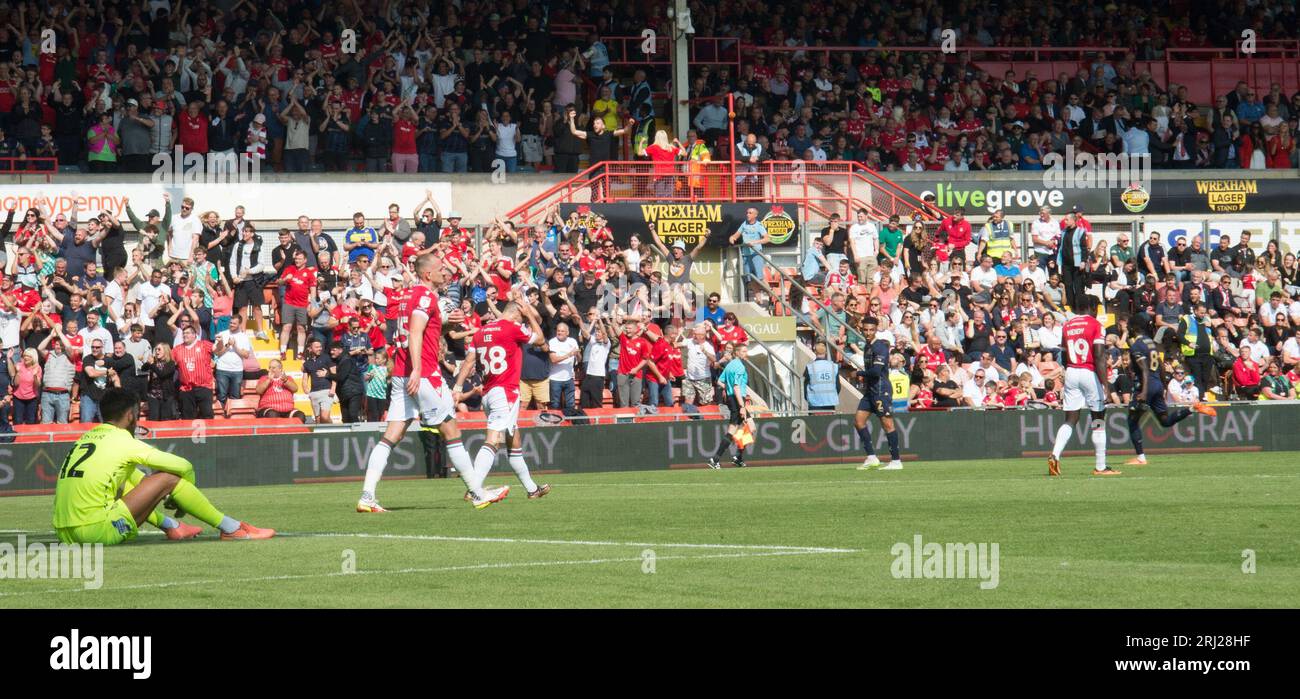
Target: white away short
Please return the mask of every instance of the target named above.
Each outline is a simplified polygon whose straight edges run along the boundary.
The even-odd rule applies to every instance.
[[[388,414],[388,421],[403,421],[418,418],[422,426],[437,427],[455,415],[455,405],[450,391],[445,384],[436,387],[426,378],[420,379],[419,389],[415,399],[406,394],[406,386],[411,377],[393,377]]]
[[[1062,400],[1063,409],[1068,412],[1078,411],[1085,408],[1091,411],[1098,412],[1104,410],[1105,398],[1105,392],[1095,372],[1090,370],[1078,367],[1070,367],[1065,372]]]
[[[491,431],[504,432],[514,432],[517,428],[517,424],[520,407],[520,402],[518,398],[512,401],[508,400],[505,388],[498,386],[490,389],[484,396],[483,403],[487,418],[487,429]]]

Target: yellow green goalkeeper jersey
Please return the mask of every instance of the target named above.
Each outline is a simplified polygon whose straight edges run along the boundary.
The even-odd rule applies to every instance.
[[[193,482],[193,467],[187,460],[157,449],[139,440],[131,433],[114,425],[100,424],[87,432],[76,442],[60,467],[55,493],[53,524],[55,528],[77,527],[102,521],[118,499],[123,484],[135,468],[144,467],[175,474]]]

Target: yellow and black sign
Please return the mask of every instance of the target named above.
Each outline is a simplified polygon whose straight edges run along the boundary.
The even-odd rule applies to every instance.
[[[747,209],[757,208],[757,217],[767,229],[773,247],[797,246],[797,204],[731,203],[598,203],[593,204],[560,204],[560,214],[567,219],[571,212],[577,212],[584,226],[593,226],[598,215],[606,219],[617,244],[625,248],[632,235],[637,235],[647,244],[651,224],[666,246],[680,240],[693,249],[703,235],[713,247],[727,247],[729,238],[747,218]]]
[[[1196,180],[1196,187],[1197,193],[1206,197],[1206,205],[1211,211],[1227,213],[1240,212],[1246,209],[1249,196],[1259,194],[1259,184],[1257,180]]]
[[[1201,215],[1239,213],[1277,214],[1300,212],[1300,181],[1288,178],[1253,177],[1214,179],[1161,179],[1153,181],[1146,190],[1129,189],[1114,193],[1112,211],[1119,212],[1123,209],[1147,215]]]
[[[666,241],[681,239],[690,244],[697,243],[700,236],[708,236],[712,225],[720,224],[723,218],[722,204],[640,204],[640,208],[643,221],[654,225],[658,235]]]

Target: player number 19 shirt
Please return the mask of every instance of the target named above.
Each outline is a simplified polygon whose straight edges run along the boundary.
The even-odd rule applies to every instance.
[[[1103,341],[1102,327],[1100,323],[1094,316],[1080,316],[1071,317],[1062,327],[1062,341],[1066,349],[1067,359],[1067,367],[1094,370],[1096,365],[1095,346]]]

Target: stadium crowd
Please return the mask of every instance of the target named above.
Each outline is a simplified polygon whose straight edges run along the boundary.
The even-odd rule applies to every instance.
[[[1108,318],[1109,403],[1124,404],[1131,399],[1133,380],[1127,349],[1137,334],[1130,321],[1140,313],[1163,350],[1162,371],[1170,404],[1190,404],[1206,398],[1295,399],[1300,381],[1300,280],[1295,253],[1282,253],[1274,240],[1252,247],[1250,232],[1209,241],[1180,235],[1171,247],[1153,225],[1146,240],[1136,241],[1122,232],[1113,246],[1098,241],[1072,266],[1057,248],[1065,230],[1093,228],[1077,208],[1056,216],[1045,207],[1030,228],[1031,248],[1022,250],[1000,212],[973,224],[959,208],[934,227],[921,222],[873,221],[864,209],[849,223],[835,219],[814,238],[799,271],[807,296],[796,286],[790,299],[797,315],[814,330],[818,355],[842,364],[847,372],[861,364],[863,318],[879,318],[876,338],[892,345],[891,379],[898,408],[1005,407],[1059,404],[1063,370],[1061,331],[1074,293],[1088,292],[1103,301]],[[810,370],[806,379],[810,405],[833,406],[832,396]]]
[[[305,396],[317,421],[326,422],[336,402],[345,422],[381,420],[386,410],[398,301],[416,281],[410,270],[416,257],[431,253],[444,263],[443,310],[461,309],[465,323],[446,327],[443,372],[450,380],[475,329],[499,315],[510,298],[527,302],[539,312],[549,344],[526,349],[522,377],[522,408],[549,408],[571,415],[612,402],[625,407],[674,405],[674,387],[686,405],[714,404],[715,374],[747,336],[734,314],[722,309],[718,293],[698,298],[689,273],[701,246],[665,245],[651,229],[620,248],[603,219],[590,226],[552,210],[543,225],[518,232],[509,221],[494,221],[479,246],[456,212],[441,213],[429,194],[407,219],[396,202],[376,221],[358,211],[346,232],[330,234],[321,221],[300,216],[294,227],[261,233],[242,206],[226,217],[184,198],[175,212],[169,197],[141,216],[127,199],[124,211],[140,242],[127,252],[125,226],[109,211],[49,215],[44,203],[23,212],[9,211],[0,236],[11,248],[0,287],[0,425],[97,420],[98,400],[111,385],[135,390],[153,421],[236,415],[246,390],[257,397],[250,410],[263,417],[307,417],[296,409],[297,396]],[[461,400],[460,411],[479,410],[482,397],[474,387]],[[268,330],[278,335],[279,354],[275,355]],[[253,341],[263,342],[264,367]],[[466,385],[481,386],[477,374]],[[294,370],[284,368],[292,353]]]
[[[645,28],[672,35],[657,5],[604,2],[430,2],[351,0],[315,3],[142,0],[57,1],[50,3],[19,2],[0,10],[0,158],[57,158],[60,165],[98,172],[149,172],[153,156],[180,147],[187,153],[249,154],[277,171],[364,169],[373,172],[487,172],[498,159],[505,168],[575,172],[584,153],[590,163],[623,157],[621,137],[631,135],[630,155],[643,158],[658,129],[657,98],[668,86],[655,66],[633,66],[635,42],[605,41],[602,37],[639,37]],[[1155,167],[1296,168],[1300,95],[1242,83],[1210,104],[1190,103],[1185,86],[1158,83],[1135,64],[1180,48],[1232,46],[1245,28],[1255,29],[1261,41],[1297,38],[1295,7],[1288,2],[1114,3],[1085,6],[1028,2],[951,6],[927,1],[891,8],[855,0],[819,0],[809,3],[736,2],[693,7],[696,37],[722,37],[716,52],[737,51],[737,42],[780,50],[745,50],[738,64],[696,62],[691,68],[692,128],[720,161],[731,151],[753,159],[855,160],[881,170],[1041,169],[1043,156],[1071,145],[1088,152],[1150,153]],[[987,74],[967,51],[947,59],[937,51],[823,51],[816,47],[937,46],[946,27],[962,46],[1030,47],[1107,46],[1067,74]],[[729,143],[725,97],[736,96],[736,144]],[[53,52],[44,51],[46,29],[54,31]]]
[[[548,344],[525,349],[520,405],[568,413],[606,406],[699,406],[717,402],[716,373],[750,337],[718,293],[700,294],[690,272],[703,245],[665,244],[653,230],[616,234],[600,216],[564,218],[553,208],[539,225],[519,229],[509,221],[494,220],[477,243],[456,212],[441,213],[430,193],[405,216],[396,202],[376,220],[359,211],[347,231],[328,233],[322,221],[300,216],[294,227],[262,232],[242,206],[228,216],[167,198],[142,216],[128,199],[124,211],[140,242],[127,250],[127,228],[109,211],[50,215],[43,206],[8,213],[0,234],[9,249],[0,286],[0,425],[96,420],[98,399],[110,385],[135,390],[154,420],[237,415],[242,409],[260,416],[302,417],[296,406],[303,399],[316,421],[327,421],[336,402],[346,422],[383,419],[398,301],[415,281],[410,269],[415,257],[431,253],[444,264],[443,311],[462,310],[466,322],[446,328],[443,371],[451,379],[475,329],[500,313],[509,299],[521,299],[539,312]],[[1077,209],[1057,216],[1045,208],[1031,229],[1031,248],[1022,250],[1000,213],[975,226],[958,209],[937,224],[872,219],[865,210],[814,233],[790,294],[767,285],[762,265],[746,266],[771,309],[792,308],[819,358],[805,376],[807,404],[817,409],[835,406],[840,374],[850,379],[860,365],[863,319],[878,318],[877,336],[892,345],[891,378],[899,408],[1008,407],[1057,402],[1062,368],[1061,325],[1067,316],[1073,281],[1056,247],[1064,229],[1092,227]],[[1111,248],[1100,242],[1083,257],[1079,294],[1087,290],[1106,302],[1112,403],[1126,403],[1132,388],[1127,355],[1133,315],[1146,314],[1163,349],[1171,404],[1206,398],[1287,399],[1300,387],[1300,273],[1294,253],[1282,253],[1274,240],[1252,247],[1249,232],[1213,241],[1179,238],[1171,248],[1154,229],[1143,242],[1122,233]],[[459,410],[479,410],[481,377],[471,377]]]

